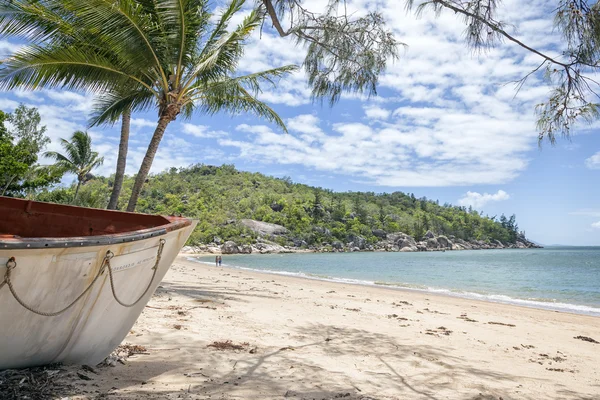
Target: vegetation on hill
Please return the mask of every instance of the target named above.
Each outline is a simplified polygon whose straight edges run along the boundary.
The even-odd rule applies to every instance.
[[[508,218],[502,215],[498,220],[482,215],[474,209],[445,204],[401,192],[376,194],[372,192],[354,192],[336,193],[330,190],[294,183],[288,178],[281,179],[254,173],[238,171],[233,165],[214,166],[194,165],[187,168],[173,168],[150,177],[138,204],[138,211],[156,214],[181,215],[198,219],[199,225],[190,240],[190,244],[211,243],[217,238],[223,241],[233,240],[240,244],[249,244],[255,241],[257,234],[234,222],[244,218],[284,225],[291,233],[278,239],[279,244],[321,245],[335,240],[346,241],[358,234],[374,244],[382,230],[386,232],[403,232],[419,239],[429,230],[438,235],[451,235],[464,240],[498,240],[504,243],[514,243],[518,236],[518,229],[514,215]],[[86,183],[80,190],[76,204],[92,207],[105,208],[110,195],[113,178],[98,177]],[[76,185],[62,187],[40,193],[36,200],[64,203],[72,203]],[[134,178],[126,177],[118,209],[124,209]]]

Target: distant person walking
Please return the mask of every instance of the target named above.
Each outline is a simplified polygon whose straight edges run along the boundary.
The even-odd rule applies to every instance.
[[[215,266],[218,267],[219,265],[219,256],[216,256],[215,259]]]
[[[218,256],[218,266],[221,267],[222,265],[222,257],[220,256]]]

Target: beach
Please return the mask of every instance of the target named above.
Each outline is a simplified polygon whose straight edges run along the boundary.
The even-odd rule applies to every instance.
[[[600,345],[586,339],[600,340],[600,318],[596,317],[479,301],[420,292],[315,280],[206,265],[188,260],[187,255],[180,255],[123,343],[139,347],[139,352],[112,366],[101,366],[74,376],[72,383],[80,394],[72,398],[149,399],[437,399],[566,399],[591,400],[600,398]]]

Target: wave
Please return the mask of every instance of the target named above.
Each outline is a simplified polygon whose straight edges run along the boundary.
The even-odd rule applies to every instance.
[[[600,316],[600,308],[598,307],[558,302],[554,299],[536,298],[523,299],[506,295],[470,292],[458,289],[450,289],[431,287],[423,285],[396,282],[374,281],[335,277],[324,275],[307,273],[299,271],[298,272],[253,268],[236,265],[231,265],[223,264],[223,267],[277,275],[297,277],[308,279],[331,282],[368,286],[383,287],[393,289],[414,291],[426,293],[432,293],[454,297],[506,304],[517,305],[532,308],[581,314],[596,316]],[[194,257],[188,257],[187,260],[203,264],[214,266],[214,262],[209,262],[200,260]]]

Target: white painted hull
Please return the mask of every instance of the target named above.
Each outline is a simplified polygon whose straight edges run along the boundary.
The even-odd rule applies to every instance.
[[[0,249],[0,283],[5,275],[7,261],[14,256],[18,265],[11,271],[11,279],[15,292],[29,306],[43,312],[54,312],[67,306],[88,287],[100,269],[107,251],[115,253],[110,262],[113,269],[115,292],[123,303],[131,303],[138,299],[148,286],[149,289],[136,305],[126,308],[116,301],[111,290],[109,275],[106,270],[86,294],[72,307],[60,315],[51,317],[38,315],[26,309],[15,300],[7,285],[0,289],[0,369],[36,366],[57,362],[94,365],[102,361],[127,335],[197,223],[192,224],[160,235],[132,242],[82,247],[16,249]],[[154,279],[152,275],[161,238],[166,240]]]

